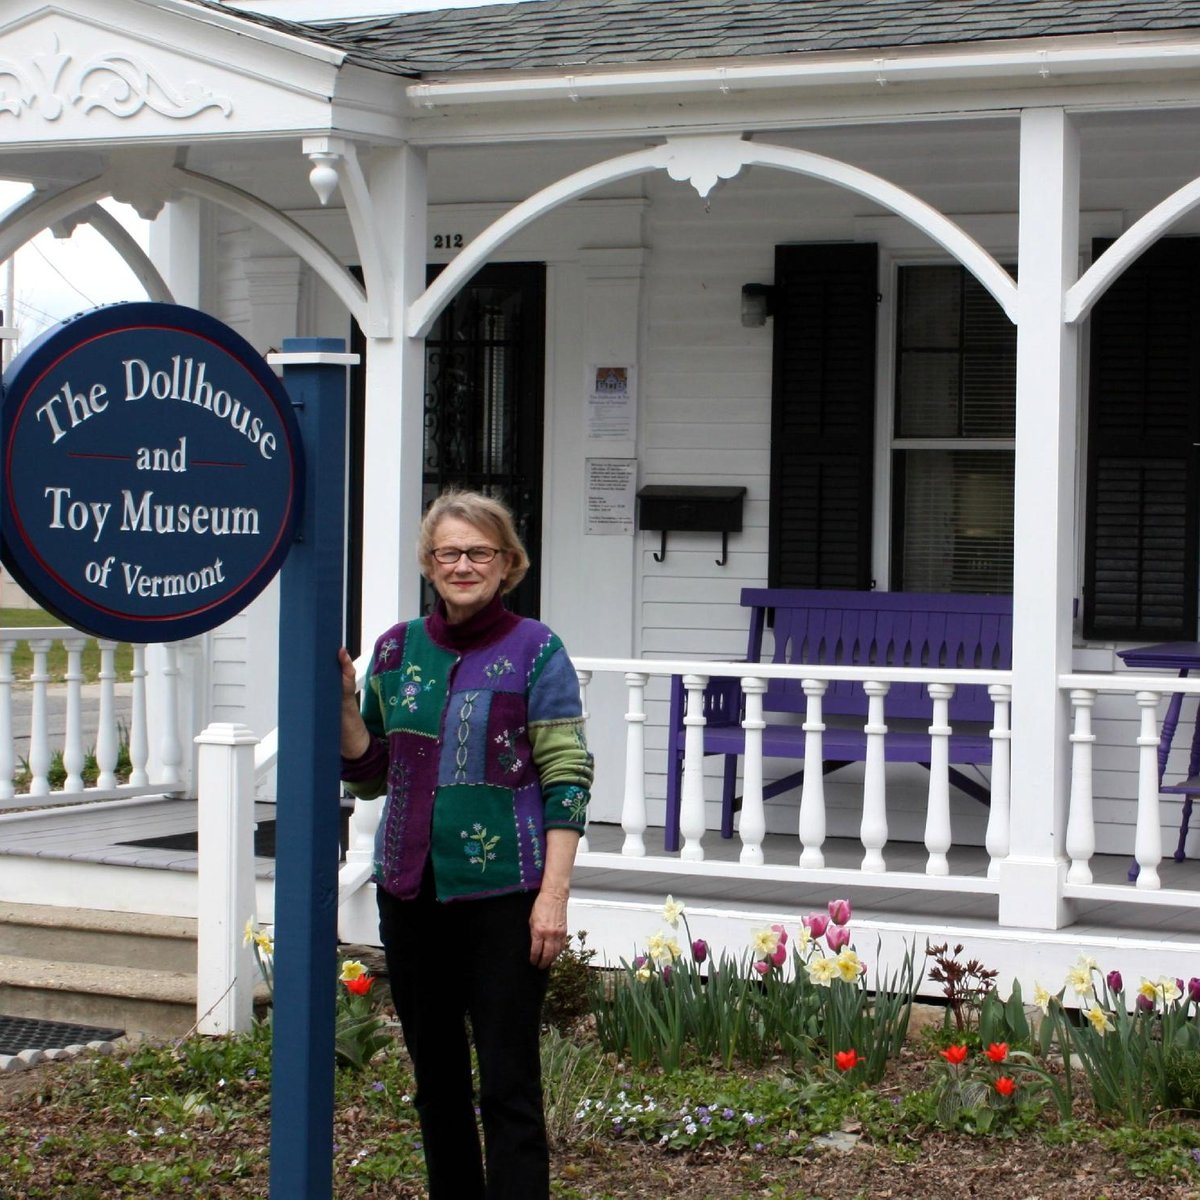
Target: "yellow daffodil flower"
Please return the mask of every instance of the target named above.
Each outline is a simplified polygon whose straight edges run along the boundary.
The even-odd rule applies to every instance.
[[[343,962],[339,978],[344,983],[358,979],[367,974],[367,969],[362,963],[356,960],[347,960]]]
[[[1091,1026],[1099,1033],[1103,1034],[1114,1030],[1114,1026],[1108,1014],[1098,1005],[1093,1005],[1084,1012]]]
[[[1044,1015],[1048,1014],[1050,1003],[1052,999],[1052,995],[1039,983],[1035,981],[1033,999],[1034,1004],[1039,1008]]]
[[[839,977],[838,960],[821,955],[806,963],[806,969],[810,981],[819,986],[829,987],[834,978]]]
[[[672,895],[668,895],[665,902],[663,911],[664,919],[672,928],[677,928],[680,917],[684,914],[685,906],[682,902],[675,901]]]
[[[1071,987],[1079,997],[1084,998],[1091,996],[1093,991],[1092,974],[1092,967],[1088,965],[1088,959],[1082,958],[1068,971],[1066,978],[1066,985]]]
[[[751,937],[751,947],[758,958],[765,958],[772,956],[778,948],[779,936],[777,932],[771,929],[755,930]]]
[[[838,976],[845,982],[852,983],[858,980],[861,968],[861,964],[856,952],[848,948],[841,951],[834,960]]]

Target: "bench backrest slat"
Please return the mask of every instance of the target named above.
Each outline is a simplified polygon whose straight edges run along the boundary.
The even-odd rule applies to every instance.
[[[752,609],[747,660],[762,661],[764,617],[773,608],[774,664],[863,665],[997,669],[1011,667],[1012,597],[998,596],[747,588],[742,591],[741,606]],[[925,685],[893,684],[884,703],[888,717],[928,717],[932,708]],[[961,685],[950,702],[954,719],[991,721],[994,706],[984,685]],[[860,683],[831,682],[824,696],[824,711],[833,714],[866,714],[866,698]],[[806,702],[800,680],[772,680],[764,696],[764,709],[804,713]]]

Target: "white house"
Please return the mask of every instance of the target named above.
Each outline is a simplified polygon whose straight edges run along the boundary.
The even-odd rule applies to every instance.
[[[0,260],[44,227],[98,219],[141,274],[149,295],[207,309],[266,352],[290,336],[344,336],[365,358],[352,378],[347,639],[358,648],[422,600],[411,548],[422,504],[448,480],[497,489],[517,508],[537,566],[518,602],[553,625],[582,667],[599,776],[571,920],[612,956],[652,931],[664,892],[687,899],[717,941],[848,893],[888,949],[913,936],[958,939],[1003,973],[1052,981],[1081,950],[1148,974],[1198,975],[1200,879],[1192,862],[1158,861],[1175,846],[1180,796],[1158,797],[1159,731],[1170,693],[1200,690],[1176,673],[1125,669],[1119,649],[1197,639],[1200,406],[1200,0],[1129,4],[1108,0],[809,0],[557,0],[317,21],[310,5],[199,0],[10,0],[0,18],[0,176],[34,183],[37,195],[0,220]],[[971,681],[999,688],[990,810],[913,765],[853,766],[765,804],[760,832],[755,790],[791,765],[748,763],[740,837],[719,838],[719,782],[692,750],[684,783],[685,854],[662,850],[669,676],[760,678],[734,664],[747,649],[742,588],[764,586],[1013,595],[1012,670],[981,667]],[[277,603],[270,592],[237,620],[185,649],[184,734],[215,720],[273,728]],[[650,484],[745,488],[740,532],[639,530],[633,492]],[[155,220],[149,259],[121,239],[95,202],[111,195]],[[369,906],[353,861],[343,924],[347,937],[370,938]],[[1174,751],[1167,781],[1189,773],[1186,750]],[[863,848],[886,851],[864,871]],[[1180,742],[1194,722],[1186,700]]]

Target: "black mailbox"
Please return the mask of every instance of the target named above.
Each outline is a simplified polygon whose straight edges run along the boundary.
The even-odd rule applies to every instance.
[[[638,491],[638,529],[662,532],[661,551],[653,556],[659,563],[665,558],[667,533],[671,531],[694,532],[718,532],[722,534],[722,556],[716,563],[723,566],[727,560],[728,533],[741,531],[743,527],[742,511],[746,488],[730,486],[648,485]]]

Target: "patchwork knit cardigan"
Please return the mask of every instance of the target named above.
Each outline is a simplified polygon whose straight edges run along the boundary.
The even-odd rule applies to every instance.
[[[395,625],[377,640],[361,710],[372,741],[361,758],[342,761],[342,778],[351,794],[366,799],[387,795],[375,842],[374,875],[377,884],[401,900],[417,896],[427,861],[431,861],[438,900],[450,901],[539,889],[544,868],[545,832],[551,828],[583,832],[592,779],[592,758],[586,749],[578,679],[561,641],[547,626],[505,611],[498,596],[484,609],[459,625],[448,624],[441,604],[432,616]]]

